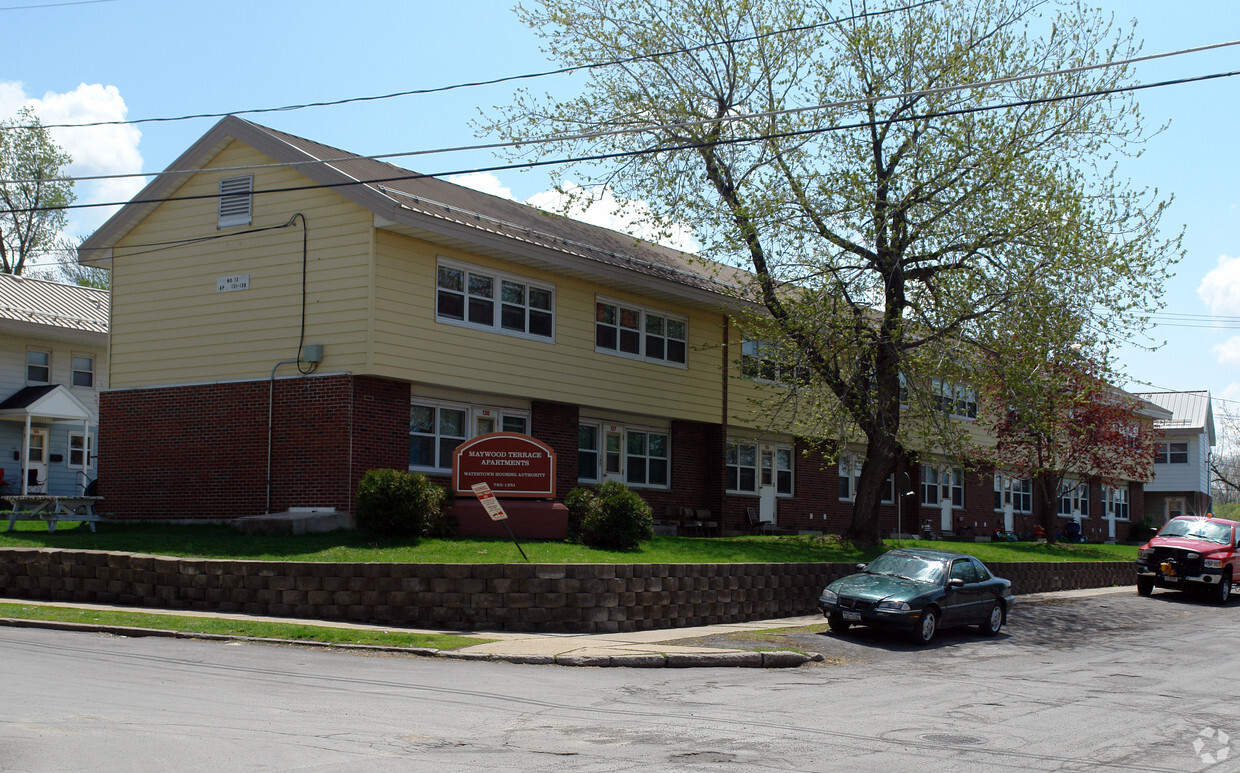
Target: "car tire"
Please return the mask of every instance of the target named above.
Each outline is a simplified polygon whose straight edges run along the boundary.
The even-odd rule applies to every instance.
[[[996,602],[983,622],[978,625],[980,633],[985,636],[994,636],[998,634],[1003,624],[1005,616],[1002,602],[996,601]]]
[[[1154,582],[1153,578],[1138,576],[1136,582],[1138,594],[1142,596],[1151,596],[1154,586]]]
[[[827,617],[830,630],[836,633],[845,633],[851,628],[852,623],[844,620],[839,613],[830,613]]]
[[[1229,599],[1231,594],[1232,576],[1230,568],[1225,570],[1218,585],[1212,586],[1210,590],[1211,600],[1215,603],[1221,605],[1226,604]]]
[[[927,608],[917,620],[912,631],[912,636],[915,643],[921,645],[926,645],[931,641],[937,631],[939,619],[939,615],[936,609],[932,608]]]

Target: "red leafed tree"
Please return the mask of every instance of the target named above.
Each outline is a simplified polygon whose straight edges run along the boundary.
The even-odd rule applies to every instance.
[[[1027,367],[994,367],[997,378],[989,383],[984,422],[996,444],[984,454],[984,461],[996,469],[1033,482],[1042,504],[1039,520],[1050,542],[1054,540],[1057,522],[1058,500],[1066,474],[1109,484],[1148,478],[1160,433],[1153,429],[1151,419],[1142,416],[1140,400],[1110,385],[1102,375],[1104,368],[1091,359],[1072,356],[1063,358],[1047,358]]]

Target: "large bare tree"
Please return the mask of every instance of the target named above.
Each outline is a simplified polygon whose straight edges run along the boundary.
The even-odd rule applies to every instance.
[[[0,122],[0,272],[20,275],[30,260],[59,247],[58,240],[66,222],[65,206],[74,200],[73,183],[59,178],[72,160],[54,141],[30,108],[25,107],[9,120]]]
[[[982,354],[1000,363],[1005,330],[1053,298],[1073,309],[1080,326],[1054,335],[1083,334],[1092,345],[1135,334],[1147,324],[1169,265],[1179,258],[1179,238],[1161,239],[1158,225],[1166,202],[1118,178],[1114,157],[1133,152],[1147,136],[1132,98],[1121,90],[1132,78],[1128,67],[1081,69],[1127,57],[1137,49],[1130,32],[1074,2],[1051,0],[888,0],[808,3],[791,0],[545,0],[517,11],[544,38],[548,54],[564,66],[587,68],[575,95],[562,99],[522,92],[485,127],[516,140],[555,139],[527,146],[519,156],[595,158],[573,167],[591,191],[605,185],[624,198],[646,202],[660,223],[694,226],[708,259],[747,268],[751,281],[739,292],[762,307],[761,317],[740,321],[774,342],[810,376],[799,388],[800,425],[815,436],[863,441],[866,449],[848,538],[870,543],[879,541],[878,514],[885,480],[906,452],[945,452],[957,446],[959,423],[933,420],[946,391],[989,379]]]

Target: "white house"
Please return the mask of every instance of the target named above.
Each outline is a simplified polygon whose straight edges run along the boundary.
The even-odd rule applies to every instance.
[[[94,478],[99,391],[106,387],[109,303],[108,291],[0,273],[0,494],[80,494]]]
[[[1154,428],[1164,433],[1155,456],[1154,479],[1145,484],[1145,514],[1159,525],[1178,515],[1204,515],[1211,509],[1209,492],[1211,451],[1216,439],[1209,391],[1144,392],[1135,396],[1171,411],[1172,419],[1155,421]]]

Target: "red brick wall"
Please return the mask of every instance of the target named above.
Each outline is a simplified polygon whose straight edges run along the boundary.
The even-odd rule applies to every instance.
[[[562,501],[572,489],[578,486],[578,440],[579,411],[577,406],[559,403],[535,401],[531,403],[531,435],[550,446],[556,454],[556,499]]]
[[[267,510],[268,381],[258,381],[103,392],[100,396],[99,487],[105,513],[121,518],[216,519],[261,514]],[[357,480],[366,469],[385,465],[405,470],[408,456],[408,386],[378,378],[334,376],[277,379],[274,384],[271,442],[271,511],[278,512],[293,506],[332,507],[349,511]]]

